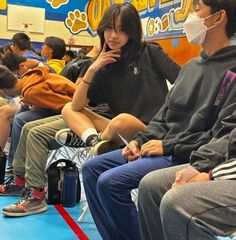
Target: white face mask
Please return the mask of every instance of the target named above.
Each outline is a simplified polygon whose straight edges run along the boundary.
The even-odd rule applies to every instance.
[[[203,44],[204,41],[206,36],[207,30],[208,30],[216,26],[216,25],[211,26],[213,27],[206,28],[208,27],[204,24],[205,20],[206,19],[216,14],[215,12],[214,14],[209,16],[205,18],[201,18],[198,16],[194,14],[190,14],[183,25],[184,29],[184,31],[186,34],[189,43],[196,44]]]

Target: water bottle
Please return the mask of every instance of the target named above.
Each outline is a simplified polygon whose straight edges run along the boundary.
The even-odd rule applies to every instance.
[[[0,147],[0,184],[3,184],[4,183],[5,175],[6,159],[6,155],[1,149]]]
[[[78,173],[76,165],[75,164],[65,168],[64,175],[63,187],[62,192],[62,205],[65,207],[74,207],[76,204],[77,193],[77,189]]]

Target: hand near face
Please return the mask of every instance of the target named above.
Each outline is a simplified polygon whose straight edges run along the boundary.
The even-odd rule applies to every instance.
[[[103,48],[97,59],[95,61],[91,66],[90,69],[93,69],[95,73],[96,72],[106,65],[109,64],[116,62],[119,57],[120,59],[120,49],[117,49],[106,51],[106,43],[104,43]]]

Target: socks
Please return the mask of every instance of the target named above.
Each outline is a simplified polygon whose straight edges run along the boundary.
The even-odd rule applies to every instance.
[[[24,187],[25,185],[25,179],[18,177],[20,176],[15,176],[15,177],[14,181],[17,186]]]

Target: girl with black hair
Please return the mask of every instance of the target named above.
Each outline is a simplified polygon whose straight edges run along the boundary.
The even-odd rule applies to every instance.
[[[95,146],[102,140],[109,140],[120,146],[121,140],[117,134],[118,132],[126,138],[130,139],[136,131],[145,129],[146,125],[161,107],[165,100],[168,90],[166,78],[173,84],[181,68],[166,55],[158,44],[148,44],[142,40],[142,31],[141,22],[137,10],[130,3],[114,4],[106,11],[99,25],[97,30],[101,43],[101,50],[100,54],[94,63],[89,68],[75,93],[72,103],[65,106],[62,112],[63,117],[70,129],[62,129],[57,135],[57,140],[61,143],[66,144],[79,141],[74,141],[76,138],[81,139],[79,146],[84,143],[88,146]],[[101,116],[85,108],[88,102],[95,104],[107,103],[113,116],[118,116],[111,120]],[[106,146],[107,150],[114,146],[106,141],[109,146]],[[102,133],[98,138],[98,132]]]

